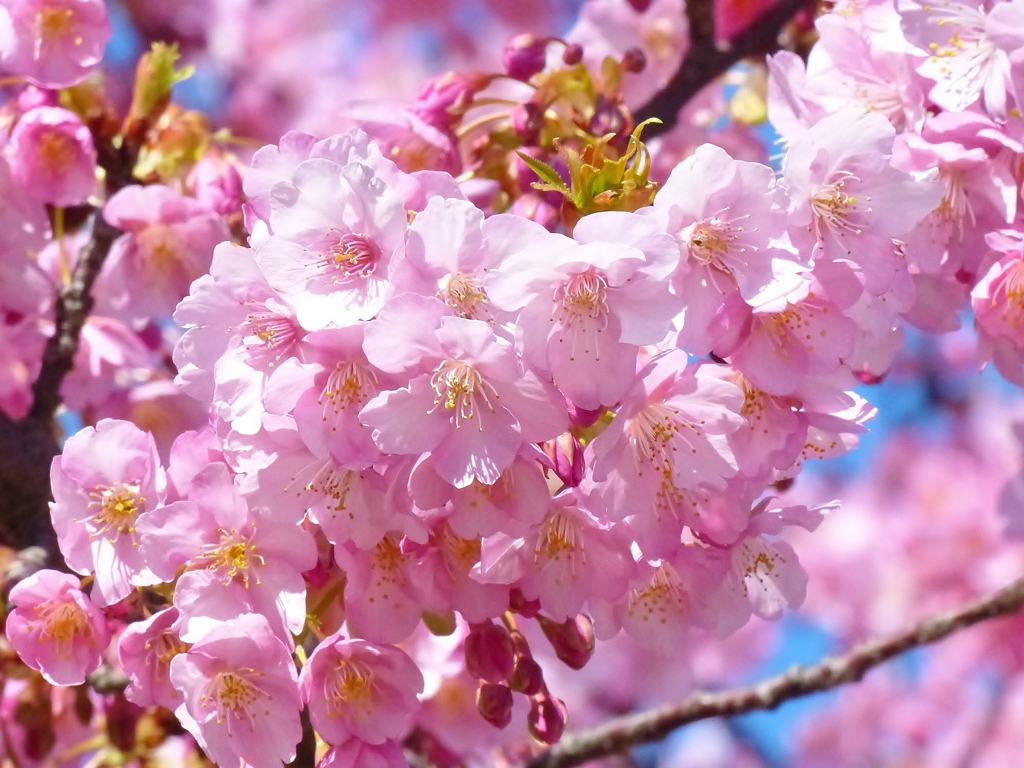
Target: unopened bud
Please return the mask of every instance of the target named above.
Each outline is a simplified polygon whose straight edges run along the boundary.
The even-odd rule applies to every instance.
[[[475,95],[489,83],[491,78],[480,74],[450,71],[426,82],[419,91],[412,112],[427,123],[436,127],[451,129],[457,124],[468,109],[472,106]]]
[[[467,672],[479,679],[494,683],[505,681],[513,670],[515,661],[512,639],[505,628],[489,621],[485,623],[472,625],[470,634],[465,641],[465,656]]]
[[[593,136],[604,136],[610,134],[615,136],[614,140],[623,141],[627,140],[631,124],[622,104],[611,100],[600,94],[595,101],[594,113],[590,121],[589,131]]]
[[[544,110],[536,103],[529,101],[514,107],[511,117],[512,126],[518,137],[524,144],[533,144],[536,140],[543,122]]]
[[[568,43],[563,51],[562,58],[564,63],[569,66],[573,66],[580,63],[582,60],[584,51],[582,46],[576,43]]]
[[[506,45],[503,52],[503,61],[507,74],[511,77],[518,80],[527,81],[536,74],[544,70],[546,63],[546,51],[549,38],[540,38],[528,33],[523,33],[512,38]]]
[[[567,719],[567,711],[564,703],[560,700],[546,695],[541,697],[535,698],[531,701],[531,708],[527,719],[529,731],[534,738],[545,744],[551,745],[557,743],[564,732]]]
[[[243,193],[241,176],[235,166],[226,160],[208,153],[193,167],[188,180],[197,199],[219,214],[227,215],[240,210],[243,202]]]
[[[502,729],[509,725],[512,717],[513,699],[512,691],[505,685],[486,682],[482,682],[478,688],[477,697],[477,708],[483,718],[497,728]]]
[[[577,487],[581,483],[585,469],[583,450],[578,439],[569,431],[552,440],[547,441],[541,445],[548,460],[548,466],[567,487]]]
[[[538,694],[544,687],[543,671],[539,664],[529,655],[518,655],[516,659],[515,667],[509,679],[509,684],[512,690],[531,696]]]
[[[634,47],[627,50],[624,54],[621,63],[622,69],[627,72],[640,73],[646,68],[647,60],[645,53],[639,48]]]
[[[104,710],[107,736],[111,744],[123,753],[132,753],[136,746],[136,731],[139,720],[144,713],[142,708],[128,701],[122,691],[104,696]]]
[[[627,0],[630,6],[638,13],[643,13],[647,11],[654,0]]]
[[[517,613],[527,618],[532,618],[537,615],[541,607],[539,600],[527,600],[519,588],[513,588],[510,593],[509,608],[513,613]]]
[[[595,647],[595,638],[593,626],[589,617],[584,614],[580,614],[573,618],[559,624],[544,616],[538,616],[538,622],[560,660],[573,669],[582,669],[592,657]]]

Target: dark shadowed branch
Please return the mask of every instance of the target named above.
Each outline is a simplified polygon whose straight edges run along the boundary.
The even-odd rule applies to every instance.
[[[867,671],[911,649],[935,642],[982,621],[1015,613],[1024,605],[1024,576],[1005,587],[953,611],[924,620],[909,630],[881,639],[865,642],[843,655],[828,658],[814,665],[793,667],[790,671],[747,687],[717,692],[698,692],[679,702],[635,714],[614,719],[592,730],[565,736],[561,742],[530,761],[525,768],[569,768],[597,758],[623,752],[639,744],[660,740],[678,727],[701,720],[775,708],[784,702],[860,680]]]
[[[679,110],[703,88],[744,58],[757,54],[771,52],[777,48],[779,35],[787,23],[801,10],[814,6],[817,0],[778,0],[777,4],[756,19],[745,29],[727,41],[716,41],[712,0],[691,0],[687,4],[687,13],[690,29],[690,45],[678,70],[665,87],[637,112],[636,122],[658,117],[663,123],[649,125],[645,130],[645,139],[664,133],[676,125]]]

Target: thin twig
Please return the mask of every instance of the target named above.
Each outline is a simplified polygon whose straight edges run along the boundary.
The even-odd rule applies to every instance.
[[[667,85],[636,113],[636,123],[651,118],[659,118],[663,123],[650,125],[645,131],[645,140],[671,130],[677,123],[679,110],[703,88],[744,58],[775,49],[781,30],[799,11],[812,5],[817,0],[782,0],[730,40],[721,42],[715,40],[712,3],[702,0],[692,0],[687,5],[691,42],[680,66]]]
[[[712,693],[698,692],[679,702],[612,720],[590,731],[568,735],[559,743],[527,763],[525,768],[569,768],[593,759],[622,752],[642,743],[660,740],[678,727],[700,720],[775,708],[786,701],[860,680],[867,671],[908,650],[938,641],[960,630],[989,619],[1016,613],[1024,604],[1024,576],[1012,583],[957,610],[926,619],[910,629],[886,638],[865,642],[844,655],[828,658],[814,665],[793,667],[790,671],[748,687]]]

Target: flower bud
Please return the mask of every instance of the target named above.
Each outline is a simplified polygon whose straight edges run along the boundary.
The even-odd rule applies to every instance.
[[[544,111],[538,104],[528,101],[514,108],[511,116],[512,126],[518,138],[525,144],[532,144],[536,142],[543,121]]]
[[[607,409],[601,408],[594,410],[588,410],[582,409],[570,402],[568,404],[568,415],[573,426],[579,428],[584,429],[593,425],[606,413]]]
[[[584,614],[579,614],[574,618],[559,624],[544,616],[538,616],[538,622],[559,658],[570,667],[577,670],[583,668],[593,655],[595,647],[595,637],[592,623],[589,617]]]
[[[189,182],[197,199],[219,214],[227,215],[240,210],[243,199],[242,181],[239,172],[232,163],[208,153],[194,167],[189,176]]]
[[[643,13],[647,11],[654,0],[627,0],[630,6],[638,13]]]
[[[425,82],[418,93],[416,101],[412,108],[414,114],[429,124],[441,128],[452,128],[460,121],[463,114],[471,107],[475,94],[489,83],[490,79],[483,75],[462,73],[450,71]]]
[[[531,707],[527,720],[530,733],[536,739],[545,744],[552,745],[559,741],[564,731],[567,719],[567,709],[562,701],[548,695],[544,695],[531,700]]]
[[[556,439],[547,441],[541,445],[548,460],[548,466],[567,487],[578,487],[582,480],[585,469],[583,450],[578,439],[571,432],[565,432]]]
[[[512,716],[513,700],[512,692],[507,686],[488,682],[481,682],[477,694],[477,708],[483,718],[497,728],[502,729],[509,725]]]
[[[563,52],[562,58],[564,63],[569,66],[574,66],[582,61],[584,51],[582,46],[577,43],[568,43]]]
[[[532,618],[537,615],[541,607],[539,600],[527,600],[519,588],[513,588],[510,594],[509,609],[514,613],[520,614],[526,618]]]
[[[599,95],[595,102],[594,113],[590,120],[589,129],[590,133],[595,136],[604,136],[610,134],[614,135],[613,143],[621,143],[627,139],[631,124],[622,104],[609,99],[603,95]]]
[[[638,73],[642,72],[646,67],[647,61],[645,53],[639,48],[634,47],[627,50],[624,54],[621,63],[622,69],[627,72]]]
[[[509,684],[511,689],[529,696],[535,695],[541,692],[544,687],[543,671],[539,664],[529,655],[521,654],[516,657],[515,667],[509,679]]]
[[[515,661],[512,640],[506,628],[489,621],[472,625],[470,634],[465,641],[465,653],[466,667],[470,674],[483,680],[494,683],[505,681],[513,670]]]
[[[516,80],[527,81],[546,67],[546,51],[549,38],[540,38],[528,33],[523,33],[512,38],[506,45],[503,52],[503,62],[508,75]]]
[[[104,708],[107,737],[112,745],[123,753],[132,753],[136,746],[136,730],[139,720],[144,713],[142,708],[128,701],[122,691],[104,696]]]

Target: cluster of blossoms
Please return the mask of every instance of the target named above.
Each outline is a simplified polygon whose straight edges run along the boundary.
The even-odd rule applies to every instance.
[[[168,104],[175,54],[158,48],[140,66],[135,96],[124,124],[88,75],[111,31],[101,0],[19,0],[0,7],[0,68],[29,83],[4,109],[11,125],[0,170],[0,218],[8,235],[0,249],[0,406],[11,420],[25,417],[54,320],[54,295],[95,245],[98,225],[83,224],[91,204],[120,233],[100,271],[63,402],[90,424],[67,440],[51,466],[52,522],[68,573],[43,568],[13,586],[4,632],[8,646],[53,686],[80,686],[99,669],[125,673],[124,707],[168,709],[216,764],[274,768],[295,758],[305,708],[325,766],[404,765],[403,746],[447,767],[504,745],[511,754],[560,739],[568,714],[540,645],[576,670],[620,632],[653,656],[678,657],[701,632],[726,638],[756,616],[768,620],[803,602],[808,578],[782,531],[815,529],[833,505],[796,504],[779,498],[808,461],[850,451],[875,411],[853,388],[885,377],[902,342],[904,320],[936,333],[958,328],[960,310],[973,302],[982,358],[1024,386],[1024,234],[1017,211],[1024,145],[1018,93],[1024,92],[1024,21],[1019,0],[983,8],[870,2],[838,6],[815,21],[820,38],[807,60],[783,51],[767,62],[768,113],[786,144],[780,172],[711,143],[645,146],[630,112],[674,72],[687,47],[679,3],[594,0],[566,39],[518,36],[505,47],[503,73],[445,75],[429,82],[408,110],[350,109],[356,128],[324,138],[292,131],[241,166],[200,115]],[[131,183],[97,173],[99,157],[134,149]]]

